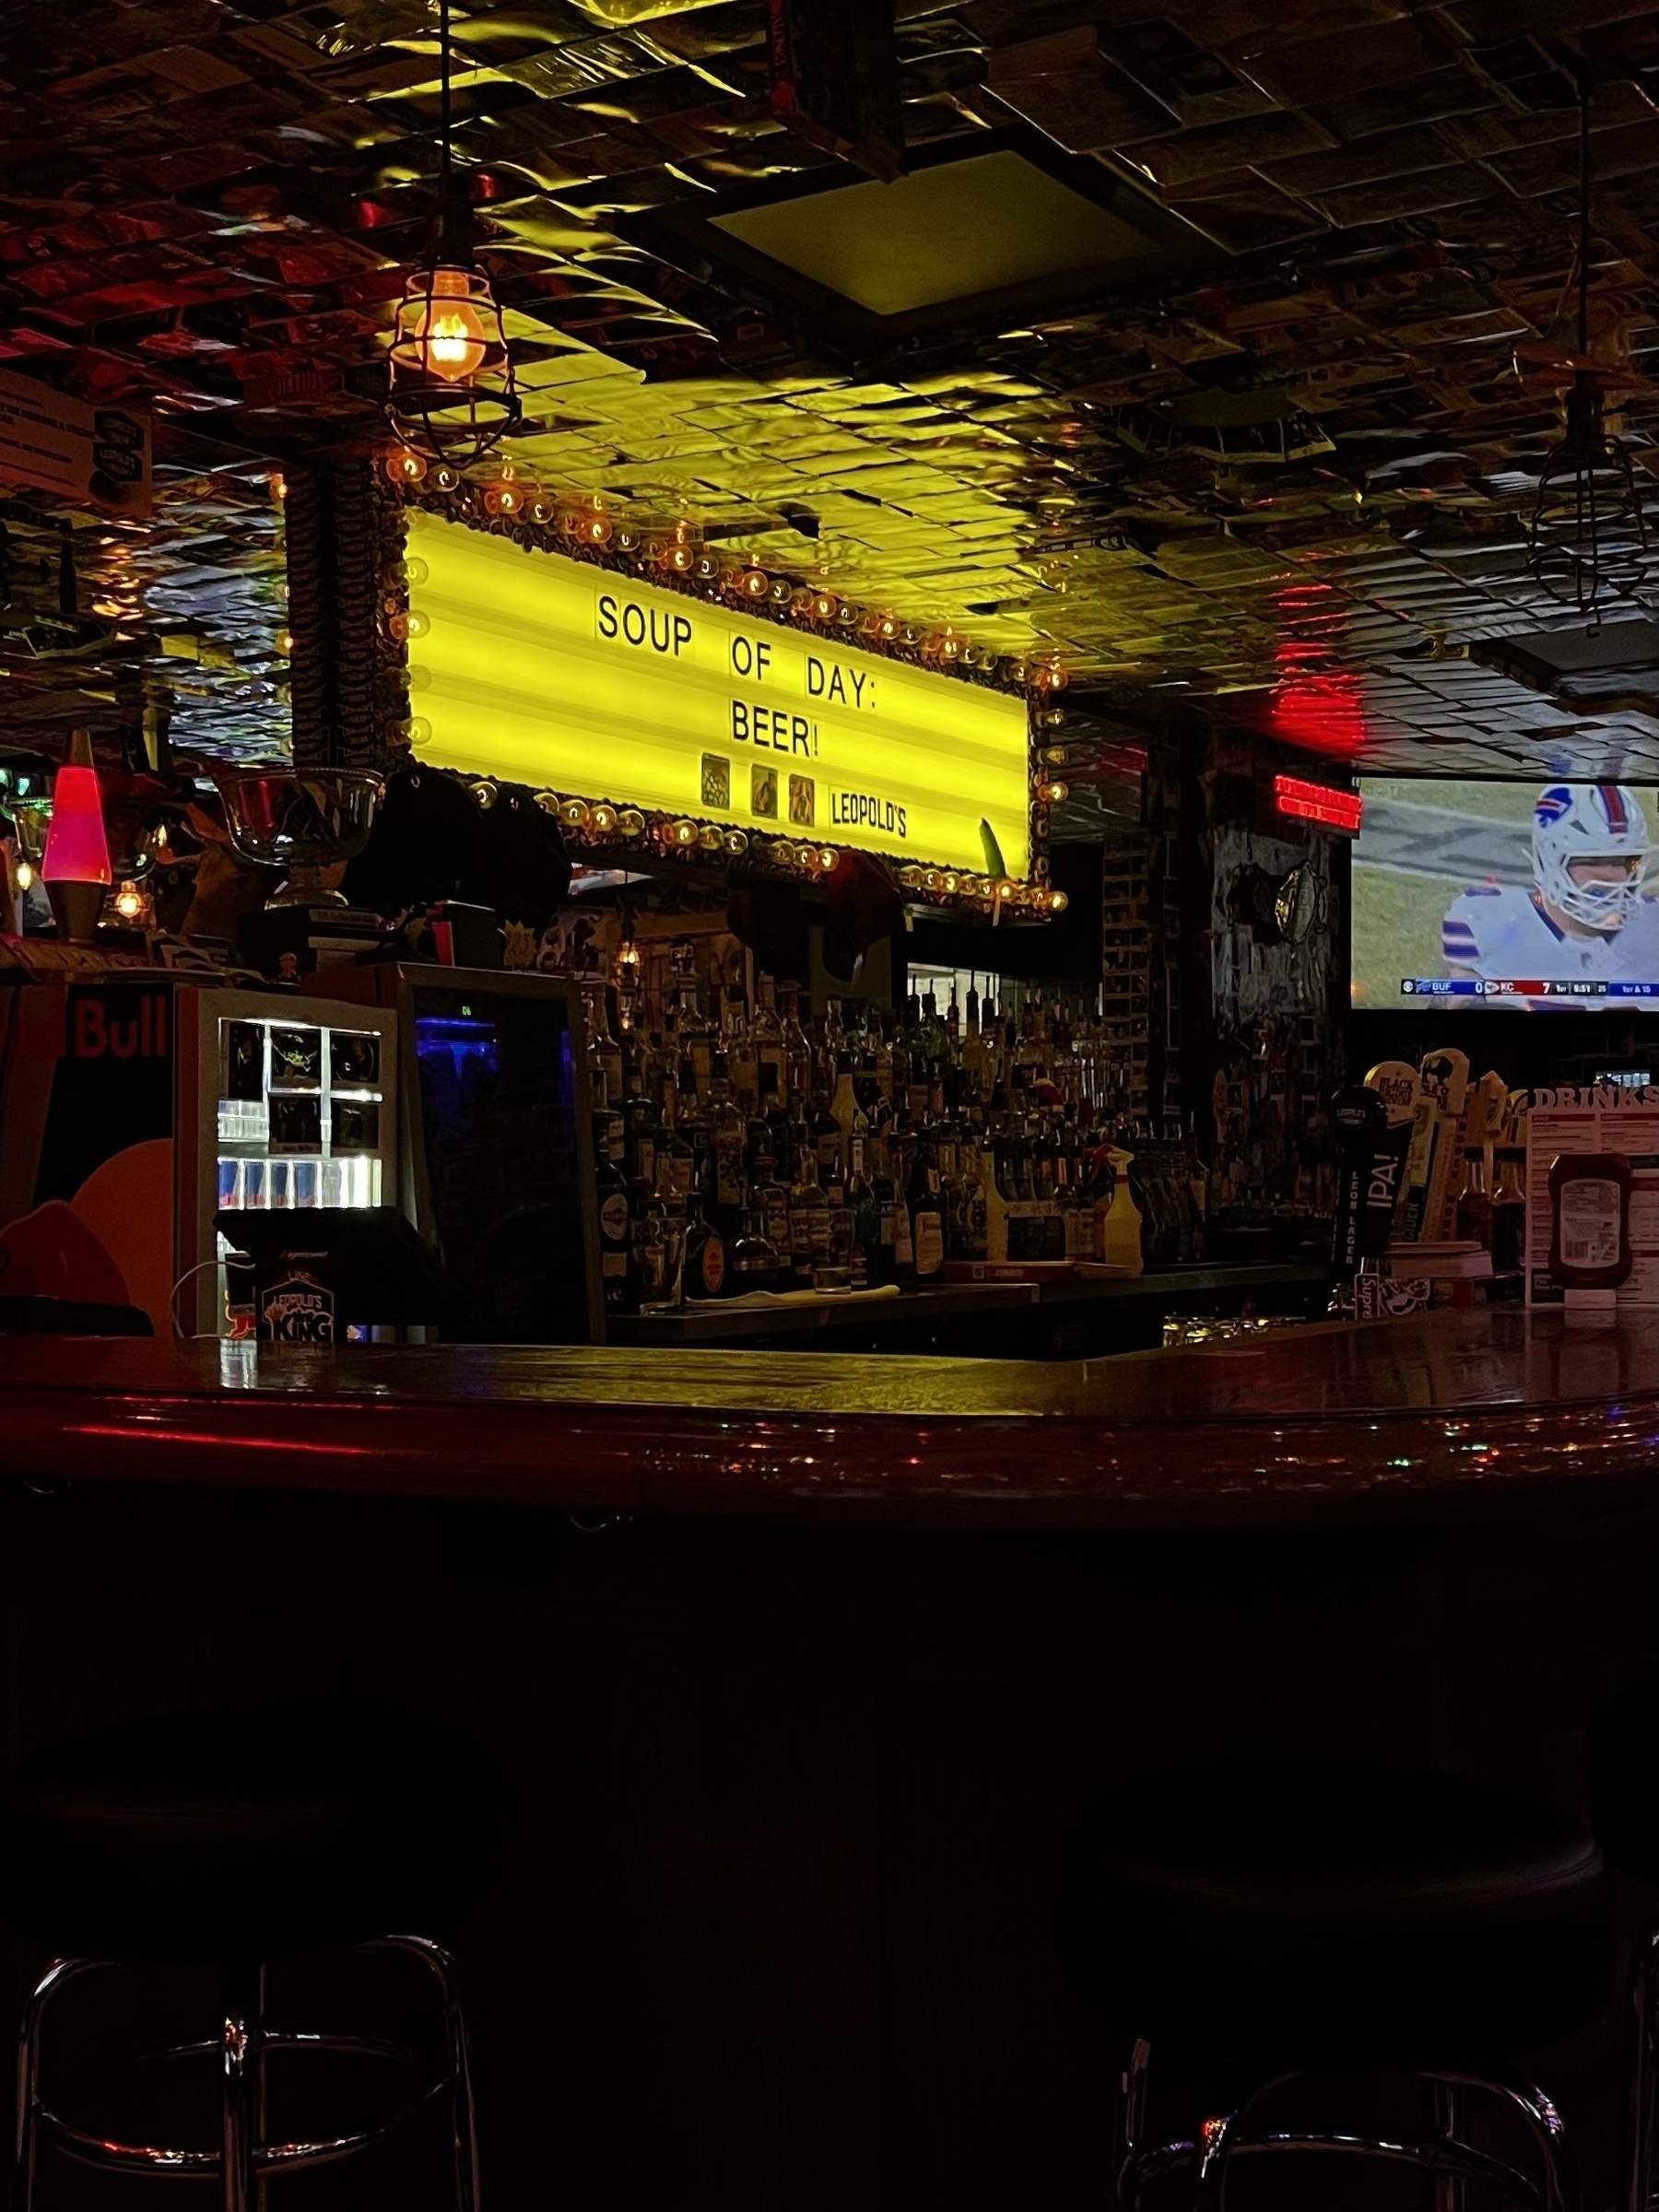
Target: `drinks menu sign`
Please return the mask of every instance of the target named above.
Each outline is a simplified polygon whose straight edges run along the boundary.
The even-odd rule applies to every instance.
[[[509,778],[577,797],[971,872],[1023,876],[1029,867],[1028,719],[1022,699],[806,633],[415,510],[408,516],[411,700],[418,757],[438,766]]]
[[[1527,1124],[1526,1302],[1533,1307],[1562,1306],[1565,1287],[1552,1277],[1549,1265],[1555,1224],[1549,1171],[1558,1159],[1592,1155],[1628,1159],[1632,1174],[1628,1223],[1632,1271],[1617,1291],[1617,1308],[1659,1306],[1659,1086],[1597,1085],[1537,1088],[1531,1094]]]

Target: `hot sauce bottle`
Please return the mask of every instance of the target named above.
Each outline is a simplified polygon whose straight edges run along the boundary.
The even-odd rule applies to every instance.
[[[1566,1289],[1606,1289],[1625,1283],[1633,1269],[1629,1220],[1632,1177],[1630,1159],[1618,1154],[1559,1155],[1548,1171],[1553,1219],[1549,1273]]]

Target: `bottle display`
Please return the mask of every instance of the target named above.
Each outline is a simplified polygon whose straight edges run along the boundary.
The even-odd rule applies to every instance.
[[[702,990],[688,947],[677,945],[659,990],[630,974],[616,992],[588,985],[589,1065],[606,1303],[615,1312],[660,1311],[682,1301],[794,1288],[823,1292],[939,1285],[953,1262],[1019,1266],[1107,1260],[1139,1271],[1203,1258],[1206,1176],[1194,1136],[1129,1118],[1120,1092],[1122,1051],[1096,1009],[1033,989],[1015,1015],[989,994],[919,991],[893,1012],[851,998],[812,1008],[797,983],[758,973],[751,991],[728,978]]]

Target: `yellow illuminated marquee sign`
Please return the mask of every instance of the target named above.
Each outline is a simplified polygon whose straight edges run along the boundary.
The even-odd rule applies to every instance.
[[[526,782],[571,796],[968,871],[1029,873],[1028,717],[1022,699],[841,644],[412,509],[408,520],[411,708],[421,724],[417,754],[434,765]]]

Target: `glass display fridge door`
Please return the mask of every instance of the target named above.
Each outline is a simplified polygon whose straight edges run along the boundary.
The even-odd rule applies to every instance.
[[[222,1261],[229,1247],[214,1225],[217,1211],[371,1207],[398,1202],[396,1014],[378,1007],[249,993],[197,992],[181,1125],[181,1274],[193,1267],[192,1296],[181,1286],[180,1316],[194,1315],[193,1335],[230,1334],[239,1302]]]

